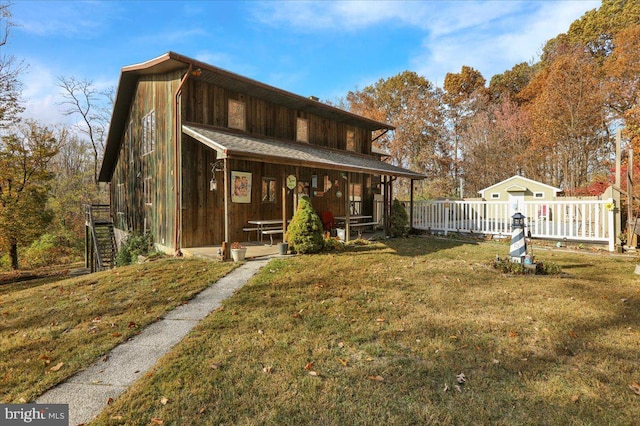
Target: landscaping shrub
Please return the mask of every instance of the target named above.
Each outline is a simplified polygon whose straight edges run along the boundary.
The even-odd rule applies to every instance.
[[[391,209],[390,226],[390,232],[392,237],[405,237],[408,235],[410,227],[409,226],[409,220],[407,212],[405,208],[400,201],[394,199]]]
[[[116,266],[125,266],[136,262],[139,255],[148,256],[153,250],[153,237],[149,232],[142,235],[138,234],[130,235],[122,243],[116,257]]]
[[[531,274],[533,271],[526,269],[523,264],[512,262],[507,259],[498,259],[494,261],[494,268],[499,270],[504,273],[513,274]],[[536,264],[535,274],[540,275],[557,275],[561,273],[561,269],[559,265],[553,262],[537,262]]]
[[[287,241],[292,251],[299,253],[317,253],[322,251],[325,246],[323,234],[323,226],[320,218],[314,209],[308,196],[304,195],[298,199],[298,206],[289,226],[287,232]]]

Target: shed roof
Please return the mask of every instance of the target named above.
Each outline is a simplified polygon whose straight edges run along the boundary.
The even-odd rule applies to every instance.
[[[284,141],[235,133],[217,128],[190,123],[182,125],[182,131],[205,145],[215,150],[224,157],[254,161],[268,161],[273,163],[299,165],[344,171],[385,175],[416,179],[422,179],[426,176],[379,160],[372,156],[342,151],[314,145]]]
[[[482,197],[486,191],[493,189],[498,186],[507,183],[512,183],[512,185],[505,190],[510,191],[522,191],[526,190],[526,184],[533,184],[542,186],[553,191],[557,194],[557,193],[562,192],[562,189],[545,184],[541,182],[537,181],[518,175],[513,176],[488,187],[478,191],[478,192]],[[512,187],[519,187],[523,189],[516,189]]]
[[[339,122],[364,128],[370,131],[381,130],[394,130],[393,126],[351,113],[308,97],[301,96],[254,80],[174,52],[168,52],[160,56],[142,63],[128,66],[122,68],[104,153],[102,166],[99,177],[100,181],[106,182],[110,180],[114,170],[128,115],[139,77],[145,75],[162,74],[182,69],[187,70],[190,65],[200,72],[190,78],[196,79],[221,86],[237,92],[249,94],[254,97],[258,98]]]

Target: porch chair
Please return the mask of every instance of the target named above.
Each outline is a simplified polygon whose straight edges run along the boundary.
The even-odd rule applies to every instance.
[[[335,227],[335,220],[333,215],[332,212],[328,211],[322,211],[320,215],[323,226],[325,232],[331,232]]]

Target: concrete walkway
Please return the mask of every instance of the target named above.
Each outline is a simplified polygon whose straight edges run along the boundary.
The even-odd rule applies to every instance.
[[[180,306],[166,314],[164,318],[150,325],[132,339],[114,348],[104,360],[100,359],[86,369],[71,377],[67,381],[48,391],[37,399],[35,403],[46,403],[69,404],[69,425],[73,426],[91,421],[106,407],[109,397],[114,399],[124,392],[131,384],[147,372],[201,320],[221,305],[222,301],[230,296],[241,287],[271,259],[263,259],[248,261],[200,293],[188,303]]]

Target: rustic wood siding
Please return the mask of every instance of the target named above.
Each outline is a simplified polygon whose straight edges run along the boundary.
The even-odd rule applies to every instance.
[[[250,134],[292,141],[296,142],[296,123],[298,117],[307,119],[309,127],[309,143],[322,146],[346,150],[346,136],[347,130],[355,131],[356,152],[371,154],[371,133],[365,129],[346,125],[302,111],[292,109],[261,99],[253,97],[248,94],[238,93],[194,79],[188,79],[185,90],[185,100],[183,114],[183,120],[192,122],[221,127],[227,127],[228,121],[228,100],[232,99],[244,102],[246,113],[246,132]]]
[[[155,242],[170,248],[173,243],[175,192],[173,179],[174,159],[174,136],[173,95],[178,85],[183,72],[175,72],[167,75],[143,76],[139,80],[127,121],[133,124],[125,127],[117,163],[111,183],[111,200],[118,200],[118,184],[124,184],[124,206],[116,206],[115,211],[123,211],[116,218],[116,226],[120,229],[134,233],[142,233],[146,230],[152,233]],[[142,118],[151,111],[155,112],[155,146],[153,152],[142,156]],[[143,182],[146,177],[150,177],[151,206],[144,203]],[[131,131],[131,148],[128,144]]]

